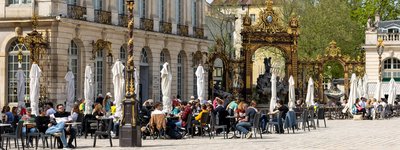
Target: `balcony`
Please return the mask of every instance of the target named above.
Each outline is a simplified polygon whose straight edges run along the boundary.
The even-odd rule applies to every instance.
[[[118,25],[120,26],[127,27],[128,25],[128,16],[124,14],[119,14],[118,17]]]
[[[154,21],[152,19],[142,18],[140,20],[140,29],[148,31],[153,31]]]
[[[204,29],[202,28],[193,27],[194,37],[197,38],[204,38]]]
[[[98,23],[107,24],[111,24],[111,12],[108,11],[96,10],[94,12],[94,21]]]
[[[399,44],[400,42],[400,33],[380,33],[382,34],[378,34],[378,38],[381,38],[385,41],[382,43],[387,44]]]
[[[177,34],[181,36],[188,36],[188,26],[184,25],[182,25],[178,24],[177,27]]]
[[[167,22],[160,22],[160,32],[168,34],[171,34],[172,32],[172,24]]]
[[[67,11],[68,18],[76,19],[81,20],[85,20],[87,19],[83,16],[87,14],[86,7],[79,6],[75,5],[68,4],[67,7],[68,10]]]

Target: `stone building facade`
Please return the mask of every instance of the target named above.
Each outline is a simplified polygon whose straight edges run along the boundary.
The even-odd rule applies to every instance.
[[[379,80],[379,69],[382,73],[382,90],[385,95],[387,95],[389,91],[389,82],[391,78],[394,78],[397,84],[397,94],[400,94],[400,31],[400,20],[395,20],[381,21],[378,14],[373,21],[371,17],[368,22],[368,28],[365,33],[366,35],[364,49],[365,49],[366,61],[365,67],[368,77],[369,91],[369,95],[373,97],[375,90],[377,81]],[[384,50],[381,57],[382,63],[382,68],[379,68],[379,56],[377,52],[378,46],[378,39],[380,38],[383,40]]]
[[[30,53],[23,44],[18,44],[16,30],[21,30],[24,36],[32,30],[31,18],[35,13],[38,17],[38,30],[46,37],[49,43],[47,55],[42,58],[44,63],[40,66],[45,77],[42,81],[47,86],[46,96],[51,102],[62,103],[66,100],[65,77],[67,70],[72,70],[75,76],[76,98],[82,98],[85,66],[90,65],[94,71],[95,81],[95,95],[100,94],[104,95],[108,92],[113,92],[112,74],[111,72],[112,64],[107,62],[108,55],[112,54],[114,62],[118,59],[125,61],[126,57],[127,29],[127,12],[124,0],[6,0],[0,2],[0,102],[0,106],[16,102],[16,83],[14,75],[17,69],[17,50],[22,49],[24,58],[22,67],[26,75],[26,82],[29,82],[29,69],[32,63],[28,58]],[[196,88],[194,71],[199,63],[203,63],[206,58],[201,54],[207,51],[212,41],[208,40],[205,31],[205,0],[135,0],[134,20],[135,18],[134,45],[135,65],[140,75],[140,99],[145,100],[149,99],[160,100],[161,95],[160,80],[160,69],[164,62],[169,62],[173,74],[171,95],[180,95],[182,99],[187,99],[192,95],[196,95]],[[95,43],[104,42],[111,42],[110,49],[100,49],[92,53]],[[29,83],[27,85],[26,94],[29,95]]]

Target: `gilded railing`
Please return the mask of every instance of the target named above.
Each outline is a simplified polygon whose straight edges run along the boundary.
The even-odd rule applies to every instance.
[[[99,10],[94,10],[94,21],[98,23],[107,24],[111,24],[111,12],[107,11]]]
[[[160,32],[168,34],[171,34],[172,32],[172,24],[167,22],[160,22]]]
[[[193,27],[194,37],[197,38],[204,38],[204,29],[202,28]]]
[[[153,21],[152,19],[142,18],[140,20],[140,29],[148,31],[153,31],[153,25],[154,27]]]
[[[85,20],[87,19],[83,16],[87,14],[86,7],[79,6],[70,4],[68,4],[67,7],[67,12],[68,18],[76,19],[81,20]]]
[[[118,25],[120,26],[127,27],[128,23],[128,16],[124,14],[119,14],[118,17],[118,22],[119,20]]]
[[[188,36],[188,26],[184,25],[183,25],[178,24],[177,26],[178,32],[177,34],[181,36]]]

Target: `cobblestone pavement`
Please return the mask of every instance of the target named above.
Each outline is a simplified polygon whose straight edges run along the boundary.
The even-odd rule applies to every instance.
[[[92,147],[93,143],[93,139],[90,138],[86,139],[82,138],[78,139],[78,149],[106,149],[110,150],[127,149],[138,149],[142,150],[155,149],[182,149],[189,150],[187,149],[211,150],[216,149],[220,150],[224,149],[234,150],[238,149],[267,150],[271,149],[280,150],[296,150],[300,149],[311,150],[358,150],[362,149],[375,150],[387,149],[392,150],[400,150],[400,132],[399,128],[400,122],[400,118],[393,118],[390,120],[376,120],[372,121],[368,120],[361,121],[345,120],[327,120],[327,128],[320,127],[315,130],[311,128],[311,131],[298,131],[294,134],[288,134],[286,133],[282,135],[274,134],[263,134],[263,139],[258,138],[256,139],[225,139],[221,136],[214,139],[196,137],[193,139],[171,140],[143,140],[143,147],[139,148],[119,148],[119,140],[113,140],[114,147],[111,148],[107,139],[99,139],[95,148]]]

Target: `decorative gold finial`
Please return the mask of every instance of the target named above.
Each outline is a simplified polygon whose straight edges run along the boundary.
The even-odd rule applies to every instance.
[[[268,10],[272,10],[273,6],[273,1],[271,0],[267,0],[266,2],[267,8]]]
[[[38,25],[38,17],[35,15],[33,15],[32,18],[32,26],[33,30],[36,30]]]
[[[376,46],[384,46],[382,37],[379,37],[378,40],[378,45]]]

